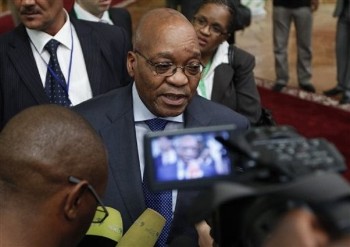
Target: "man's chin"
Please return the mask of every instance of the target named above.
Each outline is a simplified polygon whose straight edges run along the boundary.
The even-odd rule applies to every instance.
[[[184,106],[183,108],[173,109],[164,109],[160,111],[159,110],[157,115],[156,113],[157,116],[164,117],[174,117],[178,116],[184,112],[185,108]]]
[[[29,17],[27,18],[22,18],[21,20],[22,22],[27,28],[35,30],[41,30],[42,28],[41,22],[40,24],[36,18]]]

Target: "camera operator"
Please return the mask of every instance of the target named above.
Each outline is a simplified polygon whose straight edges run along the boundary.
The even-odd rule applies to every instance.
[[[285,213],[268,236],[262,246],[263,247],[350,247],[350,233],[348,234],[332,238],[328,231],[324,228],[315,214],[309,210],[304,208],[295,208]],[[197,230],[202,232],[202,237],[199,242],[200,247],[221,247],[210,237],[211,233],[211,230],[209,226],[203,222],[196,225]],[[205,239],[203,236],[208,236]],[[259,247],[258,245],[253,247]]]
[[[192,209],[198,212],[192,211],[191,215],[196,222],[202,219],[207,219],[211,228],[206,230],[214,240],[214,245],[209,241],[203,246],[232,247],[321,247],[350,246],[350,184],[340,175],[335,173],[321,172],[315,172],[288,183],[257,186],[249,186],[239,183],[218,183],[200,198]]]
[[[262,247],[346,247],[350,246],[350,234],[334,239],[332,239],[325,229],[322,227],[315,214],[305,209],[300,208],[298,209],[294,209],[286,213],[282,219],[278,223],[276,227],[268,237]],[[197,225],[197,230],[207,234],[202,234],[202,238],[199,242],[200,247],[213,247],[211,246],[220,247],[209,236],[210,227],[203,222],[202,222]],[[205,235],[209,238],[203,238]]]
[[[264,247],[281,247],[279,246],[288,247],[335,247],[350,246],[350,235],[343,236],[333,240],[327,232],[321,225],[316,215],[309,211],[305,209],[294,209],[286,213],[287,214],[283,217],[269,236],[264,244]]]

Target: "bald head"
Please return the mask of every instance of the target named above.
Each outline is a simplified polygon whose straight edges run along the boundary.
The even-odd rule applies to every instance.
[[[202,68],[200,61],[201,57],[200,49],[197,35],[191,23],[180,13],[172,9],[160,8],[147,12],[141,19],[134,35],[134,51],[128,53],[127,64],[129,75],[134,78],[136,88],[141,99],[145,106],[156,116],[166,117],[177,116],[183,113],[196,91],[200,77],[200,73]],[[182,68],[182,72],[168,67],[167,72],[173,73],[173,75],[159,73],[162,66],[155,66],[156,63],[162,63],[172,67],[172,64]],[[188,75],[187,64],[197,69],[194,74]]]
[[[183,31],[193,33],[194,37],[196,34],[191,23],[189,22],[187,18],[177,11],[169,8],[158,8],[150,11],[145,14],[141,19],[135,31],[134,40],[134,49],[139,50],[148,49],[150,45],[162,38],[171,35],[171,33],[175,31],[177,35]]]
[[[70,110],[56,105],[43,105],[29,108],[23,111],[11,119],[0,134],[0,195],[2,189],[7,189],[14,193],[24,194],[35,198],[39,201],[39,197],[45,197],[48,193],[52,193],[60,184],[68,183],[68,176],[72,175],[87,180],[93,184],[105,183],[107,172],[107,159],[105,149],[99,137],[92,128],[82,117]]]

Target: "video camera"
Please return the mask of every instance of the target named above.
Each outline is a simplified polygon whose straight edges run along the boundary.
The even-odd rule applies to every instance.
[[[291,126],[279,126],[254,128],[243,133],[236,131],[234,126],[230,125],[157,132],[151,132],[146,135],[144,141],[145,158],[151,189],[156,190],[187,189],[210,187],[217,181],[230,181],[251,183],[256,182],[276,183],[291,181],[296,178],[319,171],[329,171],[342,172],[346,170],[345,160],[334,145],[322,138],[308,139],[300,135]],[[192,167],[192,175],[187,173],[184,169]]]
[[[198,198],[189,214],[193,222],[198,222],[205,219],[211,224],[214,239],[221,247],[230,246],[260,246],[279,218],[288,210],[294,207],[306,207],[315,212],[333,237],[350,232],[350,186],[338,173],[346,171],[346,165],[343,157],[333,144],[322,138],[309,139],[302,136],[289,126],[278,126],[253,128],[242,134],[237,132],[234,126],[218,126],[201,128],[171,131],[153,132],[146,135],[144,145],[146,164],[146,170],[152,190],[192,189],[204,190]]]

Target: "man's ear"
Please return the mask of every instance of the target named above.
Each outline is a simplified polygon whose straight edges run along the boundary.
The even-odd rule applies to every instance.
[[[84,181],[81,181],[72,188],[69,192],[67,197],[65,201],[64,210],[65,215],[68,220],[70,221],[76,219],[79,213],[79,210],[81,210],[82,202],[82,198],[85,192],[88,188],[88,182],[83,180]]]
[[[130,76],[130,77],[134,77],[135,73],[134,68],[135,70],[136,64],[135,64],[136,62],[136,57],[135,59],[136,54],[134,52],[130,51],[129,50],[127,57],[127,69]]]

